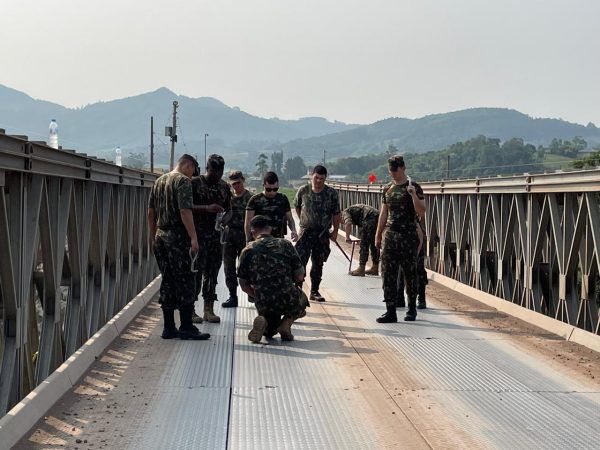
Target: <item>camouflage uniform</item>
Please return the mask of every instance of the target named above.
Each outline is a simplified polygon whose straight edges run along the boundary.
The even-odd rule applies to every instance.
[[[191,242],[180,215],[180,209],[192,209],[192,188],[191,181],[184,175],[178,172],[170,172],[158,178],[153,187],[150,195],[148,207],[155,210],[158,228],[155,239],[154,252],[162,277],[160,289],[159,302],[164,310],[172,310],[192,305],[196,298],[194,288],[194,275],[191,271],[191,261],[189,253],[191,246]]]
[[[298,318],[304,310],[304,305],[301,304],[301,291],[295,286],[294,277],[304,273],[304,268],[300,259],[292,244],[287,240],[274,237],[270,235],[260,235],[257,240],[248,244],[241,254],[238,272],[238,277],[253,286],[255,290],[254,303],[259,315],[265,317],[268,325],[265,335],[273,337],[283,317],[294,319]]]
[[[415,308],[418,284],[417,265],[417,251],[419,241],[415,225],[415,219],[416,213],[411,195],[407,191],[408,181],[399,186],[392,182],[384,189],[382,203],[388,205],[388,216],[385,233],[383,239],[381,256],[384,299],[387,305],[395,305],[399,297],[398,286],[399,270],[403,271],[407,289],[409,308]],[[416,183],[412,182],[418,198],[424,199],[422,188]]]
[[[417,220],[418,227],[420,226],[423,233],[423,243],[417,257],[417,267],[418,289],[418,296],[419,304],[425,305],[426,300],[426,288],[428,281],[427,272],[425,268],[425,252],[427,243],[427,239],[424,225],[422,219],[421,221]],[[404,275],[401,269],[398,279],[398,292],[399,306],[404,306],[404,292],[405,286]]]
[[[231,295],[235,295],[237,290],[236,260],[246,245],[246,239],[244,230],[245,212],[246,206],[252,195],[247,189],[241,196],[237,197],[234,195],[231,200],[231,214],[226,226],[226,238],[223,247],[223,260],[226,284],[229,290]]]
[[[378,265],[379,259],[379,252],[375,245],[375,237],[378,221],[379,214],[378,210],[368,205],[358,204],[349,207],[344,210],[342,219],[345,225],[350,224],[360,227],[360,239],[359,264],[364,266],[367,263],[370,250],[373,263]]]
[[[193,216],[199,244],[198,269],[196,276],[196,297],[202,292],[205,305],[212,304],[217,300],[216,289],[218,275],[222,262],[222,255],[223,249],[220,240],[220,233],[215,230],[216,213],[198,212]],[[227,213],[231,207],[231,193],[229,185],[221,179],[215,184],[210,184],[204,174],[193,178],[192,183],[194,205],[204,205],[217,204],[223,207]]]
[[[285,219],[286,213],[291,211],[289,200],[284,194],[278,193],[271,199],[266,197],[264,193],[258,193],[250,198],[246,207],[246,211],[253,211],[255,215],[262,215],[267,216],[271,220],[272,236],[281,238],[285,236],[287,231],[286,218]]]
[[[312,292],[318,291],[322,277],[323,265],[327,260],[330,253],[329,230],[332,224],[333,216],[340,214],[338,191],[326,185],[320,193],[312,192],[312,185],[308,184],[298,189],[293,206],[301,210],[300,218],[300,235],[295,247],[305,268],[310,257],[312,265],[310,275]]]

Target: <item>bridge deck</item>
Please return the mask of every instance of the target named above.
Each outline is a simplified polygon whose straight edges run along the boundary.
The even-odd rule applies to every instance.
[[[431,310],[420,312],[417,323],[377,324],[374,319],[383,311],[379,278],[354,278],[346,276],[347,263],[336,250],[327,264],[323,292],[329,302],[312,305],[307,316],[295,326],[296,341],[282,344],[278,338],[263,346],[249,343],[246,336],[256,312],[244,297],[238,310],[220,310],[222,324],[201,326],[214,335],[210,342],[163,341],[160,337],[160,311],[153,302],[92,367],[76,389],[65,395],[21,443],[19,447],[122,448],[263,448],[310,449],[339,448],[599,448],[598,427],[600,420],[600,391],[597,385],[564,375],[543,357],[526,352],[509,337],[489,327],[479,326],[434,299],[444,288],[432,286]],[[220,298],[225,298],[224,285],[220,284]]]

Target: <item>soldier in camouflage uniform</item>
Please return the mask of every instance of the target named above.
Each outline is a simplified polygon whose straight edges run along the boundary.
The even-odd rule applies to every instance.
[[[419,243],[417,260],[418,294],[417,309],[426,309],[426,288],[428,281],[427,272],[425,268],[425,251],[427,242],[424,225],[423,226],[424,219],[417,218],[417,231],[419,238]],[[404,291],[405,287],[404,275],[401,269],[398,280],[398,299],[396,305],[398,307],[404,307],[405,305]]]
[[[312,265],[310,273],[311,283],[310,299],[321,302],[325,301],[319,290],[322,277],[323,267],[330,253],[330,239],[336,241],[341,217],[338,193],[332,188],[326,185],[327,170],[323,165],[316,165],[313,170],[310,183],[302,187],[297,191],[294,203],[295,208],[300,220],[300,236],[296,245],[296,249],[305,268],[310,257]],[[333,224],[333,230],[329,232]]]
[[[241,171],[232,171],[229,176],[229,182],[233,190],[233,196],[231,200],[231,213],[224,217],[225,231],[225,242],[223,246],[223,260],[226,284],[229,290],[230,296],[228,300],[221,305],[225,308],[232,307],[237,307],[238,303],[237,290],[236,262],[242,251],[246,245],[246,240],[244,228],[245,214],[246,206],[252,195],[244,186],[245,180]]]
[[[405,174],[406,167],[402,156],[397,155],[388,159],[388,168],[393,181],[387,185],[383,192],[381,208],[375,242],[379,249],[382,245],[382,236],[384,231],[383,243],[381,259],[382,265],[384,300],[386,304],[386,313],[376,320],[381,323],[397,322],[396,303],[399,295],[398,290],[398,280],[400,267],[404,273],[408,297],[408,309],[404,320],[413,322],[416,318],[416,300],[418,284],[417,267],[417,250],[419,242],[415,224],[415,215],[423,216],[425,208],[423,192],[420,186],[409,179]]]
[[[292,244],[287,240],[271,236],[271,229],[269,217],[259,215],[253,218],[250,225],[253,236],[256,240],[248,244],[241,254],[238,275],[241,287],[250,296],[254,298],[254,303],[259,315],[254,319],[253,327],[248,336],[250,342],[259,343],[263,335],[269,338],[279,333],[283,341],[290,341],[294,339],[291,329],[294,320],[302,315],[304,305],[307,301],[306,297],[295,284],[303,280],[305,271],[301,261]]]
[[[342,216],[345,228],[347,242],[351,242],[350,237],[353,225],[360,227],[360,238],[359,265],[357,269],[349,273],[354,276],[379,275],[379,252],[375,245],[375,235],[377,227],[379,213],[377,209],[365,204],[358,204],[348,207],[343,211]],[[369,254],[370,249],[373,264],[367,271],[365,269]]]
[[[200,244],[200,252],[198,258],[198,270],[196,280],[196,295],[202,294],[204,305],[204,312],[203,319],[214,324],[220,322],[219,316],[215,315],[213,309],[214,303],[217,299],[216,288],[218,275],[222,262],[222,248],[220,232],[215,229],[217,214],[221,213],[225,214],[230,211],[231,193],[229,186],[222,178],[225,163],[223,158],[219,155],[214,154],[209,156],[206,167],[206,174],[192,178],[194,221]],[[194,321],[198,323],[203,320],[195,314]]]
[[[162,275],[159,300],[163,311],[164,323],[162,338],[167,339],[178,337],[182,339],[207,340],[211,335],[199,332],[192,322],[192,315],[196,296],[194,290],[194,275],[192,271],[191,256],[198,251],[198,242],[192,215],[192,188],[190,179],[199,172],[197,162],[191,155],[183,154],[174,170],[158,178],[153,187],[150,195],[147,214],[149,230],[149,239]],[[179,332],[175,326],[174,309],[179,309],[181,326]]]
[[[265,215],[271,220],[272,232],[272,236],[281,238],[286,235],[286,225],[289,225],[291,232],[291,239],[295,242],[298,238],[295,225],[288,198],[284,194],[278,193],[279,187],[279,183],[277,174],[273,172],[267,172],[263,179],[263,192],[254,195],[249,201],[246,207],[245,228],[247,242],[252,240],[250,229],[250,221],[256,215]]]

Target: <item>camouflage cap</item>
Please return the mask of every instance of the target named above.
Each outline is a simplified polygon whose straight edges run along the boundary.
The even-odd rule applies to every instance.
[[[245,179],[242,172],[238,170],[234,170],[230,172],[228,177],[230,181],[243,180]]]
[[[253,229],[259,229],[257,230],[263,229],[269,226],[270,226],[270,221],[268,217],[263,215],[256,215],[251,219],[250,223],[250,227]]]

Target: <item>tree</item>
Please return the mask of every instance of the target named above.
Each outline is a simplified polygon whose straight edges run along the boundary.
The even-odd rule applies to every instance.
[[[268,158],[266,154],[262,153],[258,156],[257,164],[256,162],[255,166],[257,167],[257,171],[254,173],[258,176],[263,177],[268,170],[268,166],[267,162]]]
[[[284,172],[285,177],[289,180],[300,179],[306,172],[306,166],[301,156],[295,156],[295,157],[287,159],[285,163]]]
[[[279,151],[279,152],[276,151],[272,153],[271,158],[271,170],[278,174],[278,175],[282,175],[282,170],[284,161],[283,160],[283,151]]]
[[[148,160],[146,155],[142,152],[136,153],[131,152],[126,158],[125,161],[125,165],[129,167],[137,169],[141,169],[148,165]]]

